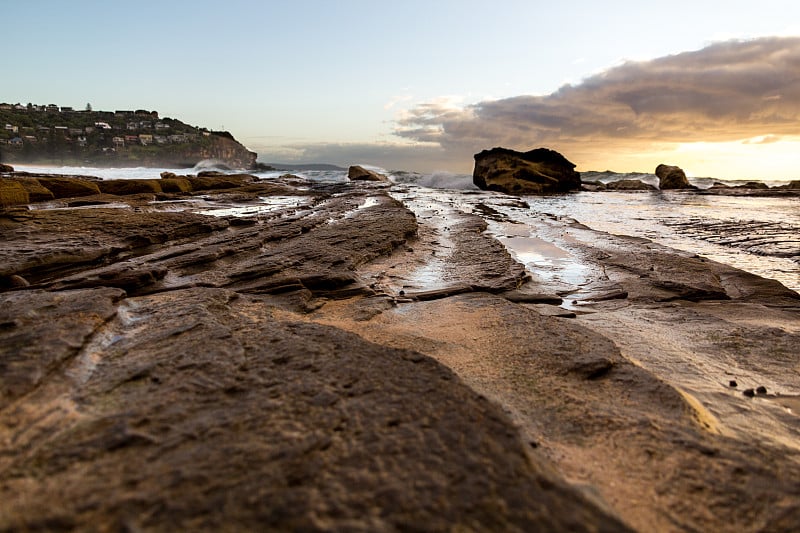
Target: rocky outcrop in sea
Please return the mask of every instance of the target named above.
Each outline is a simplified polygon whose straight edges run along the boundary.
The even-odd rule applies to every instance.
[[[521,152],[503,148],[493,148],[474,155],[475,163],[472,182],[481,189],[503,192],[510,194],[544,194],[565,192],[579,189],[581,185],[580,174],[574,170],[575,166],[558,152],[544,148]]]

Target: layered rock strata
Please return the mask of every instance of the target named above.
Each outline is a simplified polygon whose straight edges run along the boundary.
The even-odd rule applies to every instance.
[[[799,520],[800,450],[796,444],[796,413],[800,383],[793,372],[793,348],[800,340],[800,296],[777,283],[643,240],[599,234],[577,224],[544,217],[537,231],[580,257],[598,273],[587,285],[562,295],[575,320],[546,316],[540,306],[563,302],[486,232],[489,222],[515,225],[514,213],[530,210],[526,204],[487,197],[467,212],[457,205],[381,183],[318,184],[290,176],[275,180],[210,175],[198,177],[168,176],[131,185],[95,183],[101,193],[0,210],[0,530],[105,529],[443,530],[602,531],[648,530],[791,531]],[[728,383],[734,378],[754,394],[747,397]]]

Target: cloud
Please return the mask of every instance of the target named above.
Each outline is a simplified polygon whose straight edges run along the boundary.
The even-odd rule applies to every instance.
[[[547,96],[521,96],[457,107],[445,102],[431,102],[418,105],[397,117],[395,134],[405,139],[437,144],[454,157],[463,157],[485,148],[500,145],[521,150],[546,145],[589,153],[591,148],[624,149],[673,143],[744,141],[767,143],[776,141],[779,137],[800,135],[800,37],[773,37],[750,40],[715,43],[703,49],[646,61],[627,62],[590,77],[575,85],[566,85]]]

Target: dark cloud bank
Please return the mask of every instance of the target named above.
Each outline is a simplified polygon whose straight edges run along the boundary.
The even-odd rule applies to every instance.
[[[406,113],[397,122],[396,135],[423,144],[424,148],[407,146],[390,148],[364,145],[350,146],[366,161],[372,160],[379,164],[389,155],[394,166],[414,169],[415,163],[435,156],[434,164],[415,165],[428,167],[449,163],[451,169],[471,166],[473,153],[494,146],[528,149],[547,145],[569,155],[577,152],[589,159],[592,152],[644,149],[672,143],[693,142],[744,141],[761,135],[763,139],[749,142],[777,142],[784,136],[800,135],[800,38],[763,38],[754,40],[716,43],[703,49],[643,62],[628,62],[588,78],[577,85],[566,85],[548,96],[520,96],[458,108],[437,103],[420,104]]]

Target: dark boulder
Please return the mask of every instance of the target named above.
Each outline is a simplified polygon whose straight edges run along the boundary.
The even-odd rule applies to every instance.
[[[384,175],[371,170],[366,169],[360,166],[355,165],[349,167],[348,173],[348,177],[350,180],[363,181],[389,182],[389,179]]]
[[[504,148],[494,148],[490,150],[485,150],[475,155],[475,166],[473,174],[473,183],[481,189],[497,191],[512,194],[545,194],[566,192],[581,189],[580,174],[574,170],[575,165],[558,152],[541,147],[524,153]]]
[[[14,168],[12,166],[4,164],[0,164],[0,172],[7,173],[14,172]]]
[[[692,189],[696,187],[690,185],[683,170],[676,166],[667,165],[663,164],[659,164],[655,169],[655,173],[659,180],[659,188],[663,190],[668,189]]]

